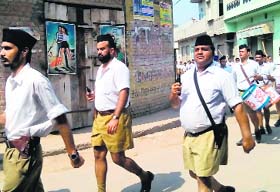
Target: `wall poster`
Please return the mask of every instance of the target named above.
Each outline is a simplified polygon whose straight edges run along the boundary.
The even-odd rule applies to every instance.
[[[172,27],[172,14],[171,5],[167,3],[163,2],[160,2],[160,25],[163,27]]]
[[[57,22],[46,21],[46,30],[47,52],[48,74],[76,74],[77,70],[76,57],[76,34],[75,25],[67,23]]]
[[[150,21],[154,21],[154,0],[133,0],[133,11],[134,19],[145,20]]]

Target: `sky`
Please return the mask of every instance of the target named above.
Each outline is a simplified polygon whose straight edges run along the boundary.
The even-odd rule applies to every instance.
[[[191,20],[192,17],[198,19],[198,14],[199,16],[198,9],[198,3],[190,3],[191,0],[173,0],[173,14],[174,24],[177,25],[181,25],[185,23],[190,20]]]

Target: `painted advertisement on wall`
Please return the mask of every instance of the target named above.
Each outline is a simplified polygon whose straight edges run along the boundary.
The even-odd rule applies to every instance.
[[[75,26],[74,24],[46,21],[46,30],[47,52],[48,74],[76,74],[77,65],[76,62],[76,35]]]
[[[163,27],[172,27],[172,14],[171,5],[167,3],[163,2],[160,2],[160,25]]]
[[[100,34],[111,34],[115,40],[116,46],[116,53],[115,57],[119,60],[126,64],[127,64],[126,56],[125,39],[125,27],[123,26],[117,26],[105,25],[101,25],[100,28]]]
[[[134,19],[145,20],[150,21],[154,21],[154,0],[133,0],[133,11]]]

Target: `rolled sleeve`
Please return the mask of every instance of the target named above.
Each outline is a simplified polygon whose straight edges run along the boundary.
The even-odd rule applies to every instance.
[[[239,97],[233,97],[235,98],[231,98],[228,102],[228,104],[231,108],[238,104],[243,102],[241,98]]]
[[[41,104],[45,111],[46,111],[48,119],[51,120],[52,120],[58,116],[67,112],[68,112],[68,109],[62,104],[60,102],[55,94],[53,89],[49,81],[47,80],[44,81],[39,83],[37,87],[37,91],[36,91]]]
[[[51,108],[47,114],[48,118],[48,119],[52,120],[61,115],[68,112],[69,111],[63,104],[59,104]]]

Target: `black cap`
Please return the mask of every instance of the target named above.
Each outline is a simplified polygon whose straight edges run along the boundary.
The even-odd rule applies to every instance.
[[[4,42],[8,42],[12,43],[18,47],[20,49],[24,49],[22,48],[27,47],[31,50],[37,41],[35,38],[28,33],[23,30],[19,29],[10,29],[6,28],[4,29],[3,30],[3,37],[2,41]]]
[[[220,60],[225,60],[226,58],[227,57],[223,55],[219,60],[222,61]]]
[[[208,45],[212,47],[214,47],[213,43],[210,36],[208,35],[200,35],[202,36],[198,36],[195,43],[195,46],[202,45]]]
[[[256,55],[261,55],[263,57],[267,56],[262,52],[264,51],[261,50],[257,50],[255,54]]]

